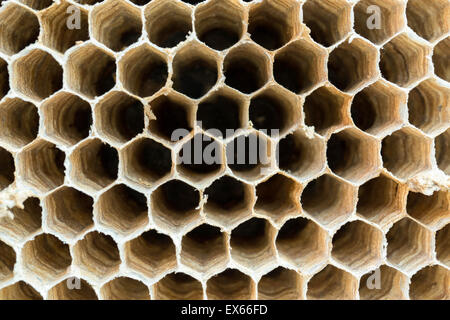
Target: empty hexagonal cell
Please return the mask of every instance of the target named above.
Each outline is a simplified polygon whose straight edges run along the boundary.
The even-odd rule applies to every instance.
[[[448,266],[450,266],[450,224],[447,224],[447,225],[436,233],[436,241],[435,239],[436,247],[436,255],[437,259]]]
[[[23,281],[20,281],[13,284],[3,288],[0,291],[0,299],[3,300],[43,300],[43,298],[39,292],[35,290],[32,286]]]
[[[112,229],[121,235],[127,235],[132,233],[146,225],[148,222],[148,212],[147,199],[145,195],[130,188],[124,184],[120,184],[113,187],[101,195],[97,203],[98,217],[98,221],[103,225]]]
[[[434,66],[434,71],[437,76],[450,83],[450,63],[448,57],[448,53],[450,49],[450,37],[446,37],[446,38],[442,40],[434,46],[432,59]]]
[[[326,174],[310,182],[303,190],[301,197],[301,201],[303,209],[322,224],[328,227],[332,227],[343,222],[353,212],[355,199],[356,196],[354,187],[347,183],[337,179],[327,174]]]
[[[414,300],[450,300],[450,271],[442,266],[436,265],[428,266],[417,272],[411,279],[409,291],[410,298]]]
[[[328,75],[329,81],[339,89],[347,92],[357,90],[369,81],[375,79],[378,75],[377,65],[376,65],[378,53],[377,49],[367,42],[359,38],[351,40],[351,42],[348,40],[342,43],[330,53],[328,61]]]
[[[37,10],[41,10],[46,8],[50,6],[53,2],[52,0],[21,0],[19,1],[33,9]]]
[[[5,216],[0,219],[0,229],[2,233],[18,241],[21,241],[39,231],[42,223],[42,209],[40,205],[40,201],[38,198],[30,197],[23,202],[23,207],[15,206],[9,210],[13,217],[9,217]]]
[[[328,141],[327,146],[327,159],[329,168],[336,174],[346,179],[356,183],[361,183],[374,175],[381,165],[381,160],[379,156],[380,148],[379,142],[375,139],[354,128],[349,128],[332,135]]]
[[[51,288],[48,292],[47,299],[52,300],[98,300],[97,294],[91,286],[86,280],[82,279],[69,278],[62,281],[58,284]]]
[[[59,149],[53,144],[44,140],[36,140],[34,143],[26,147],[18,156],[18,172],[23,182],[43,192],[49,191],[63,184],[65,173],[65,167],[64,163],[65,159],[65,153]]]
[[[412,39],[406,34],[402,34],[397,36],[384,45],[380,51],[381,55],[379,66],[383,78],[400,86],[407,87],[426,76],[428,72],[428,61],[427,57],[431,51],[427,46]]]
[[[283,268],[284,267],[278,267],[262,277],[258,283],[258,299],[263,300],[295,300],[304,299],[303,292],[303,279],[296,271]]]
[[[327,75],[326,74],[324,68],[326,56],[326,52],[318,47],[311,41],[302,39],[290,44],[276,53],[273,68],[274,80],[287,89],[297,94],[306,92],[322,81],[326,80]]]
[[[428,3],[418,0],[411,0],[407,2],[406,13],[408,26],[414,30],[419,35],[423,38],[429,41],[434,41],[450,31],[450,24],[447,17],[450,15],[450,6],[447,0],[435,0]]]
[[[448,129],[443,133],[435,138],[436,159],[437,165],[440,169],[448,175],[450,175],[450,156],[448,152],[448,151],[450,147],[450,129]]]
[[[231,248],[231,256],[236,262],[255,271],[274,262],[275,258],[275,252],[274,239],[276,232],[274,228],[267,220],[259,218],[253,218],[242,223],[232,231],[230,244]]]
[[[309,0],[302,6],[304,23],[311,29],[311,36],[315,42],[319,43],[326,47],[330,46],[343,39],[351,30],[351,4],[343,0]]]
[[[306,271],[309,272],[327,260],[328,254],[329,239],[326,231],[314,222],[308,219],[301,217],[289,220],[280,228],[276,240],[276,247],[281,258],[287,261],[294,266]]]
[[[213,274],[224,267],[225,267],[228,261],[228,254],[227,237],[219,228],[205,224],[203,224],[190,231],[190,232],[183,236],[181,253],[180,257],[181,263],[189,267],[205,276],[209,274]]]
[[[45,198],[45,203],[47,214],[47,219],[46,223],[51,229],[68,238],[73,238],[78,236],[93,226],[93,199],[89,196],[71,187],[62,187]]]
[[[411,128],[404,128],[393,133],[382,141],[381,153],[384,167],[395,175],[402,179],[406,179],[420,172],[425,171],[431,168],[430,150],[431,151],[430,141],[418,131]]]
[[[307,298],[311,300],[347,300],[356,299],[358,287],[358,280],[351,274],[332,265],[329,265],[321,271],[313,276],[309,281],[307,285]]]
[[[139,47],[134,48],[127,52],[119,62],[119,70],[121,82],[123,83],[125,89],[141,97],[148,97],[152,95],[162,88],[166,83],[168,76],[167,58],[163,53],[158,51],[147,44],[144,44]]]
[[[305,98],[303,107],[305,114],[305,124],[309,126],[313,126],[315,131],[316,132],[322,135],[327,135],[331,132],[349,123],[350,121],[347,111],[348,106],[350,102],[350,97],[343,94],[331,86],[325,86],[316,90]]]
[[[241,220],[251,214],[254,202],[254,191],[252,187],[247,184],[229,176],[225,176],[214,181],[209,187],[205,189],[204,193],[207,197],[207,201],[204,207],[207,217],[216,223],[229,228],[233,226]]]
[[[172,163],[171,150],[160,143],[148,138],[143,138],[133,142],[133,143],[123,150],[123,159],[122,164],[124,175],[135,183],[142,184],[146,186],[150,186],[164,178],[165,176],[169,175],[172,169]]]
[[[72,165],[70,174],[74,179],[76,183],[91,192],[95,192],[109,185],[117,179],[119,160],[118,153],[116,149],[110,146],[99,139],[92,139],[84,142],[75,149],[70,157]]]
[[[301,28],[299,18],[299,4],[294,1],[280,1],[264,0],[251,6],[249,16],[248,32],[251,36],[251,39],[263,47],[269,50],[274,50],[279,48],[288,42],[300,32]]]
[[[37,16],[31,11],[22,6],[12,3],[7,3],[0,14],[0,51],[6,54],[11,55],[17,53],[38,39],[40,25]]]
[[[206,294],[209,300],[250,300],[256,298],[256,286],[253,280],[247,275],[236,269],[228,269],[212,277],[207,281]]]
[[[163,48],[171,48],[176,46],[181,42],[185,40],[188,35],[192,30],[191,9],[186,5],[180,2],[176,2],[169,0],[154,0],[147,6],[145,10],[146,28],[150,41]]]
[[[446,128],[450,122],[450,89],[440,86],[437,81],[429,79],[421,83],[409,92],[408,102],[409,116],[409,122],[426,133],[432,134]]]
[[[130,241],[125,244],[125,255],[127,266],[147,277],[154,278],[158,277],[163,274],[174,269],[177,265],[175,245],[170,237],[155,230],[151,230],[145,232],[138,237]]]
[[[39,49],[33,49],[24,56],[22,56],[12,63],[13,70],[12,79],[12,86],[19,92],[35,100],[41,100],[46,98],[55,92],[61,89],[63,85],[63,69],[55,59],[48,53]]]
[[[70,88],[92,99],[94,97],[103,95],[114,87],[116,82],[116,66],[114,57],[110,54],[92,44],[88,44],[77,49],[69,55],[65,69],[67,82]]]
[[[280,140],[277,146],[277,162],[279,168],[302,179],[308,179],[319,173],[325,166],[326,161],[325,144],[323,140],[316,136],[312,138],[306,134],[304,130],[300,129]]]
[[[102,286],[100,291],[103,299],[110,300],[150,300],[150,296],[148,287],[140,281],[131,278],[125,277],[118,277]]]
[[[15,178],[15,168],[14,159],[11,153],[5,149],[4,149],[0,147],[0,190],[4,189],[14,182]]]
[[[407,299],[407,293],[406,295],[409,280],[407,276],[395,269],[386,265],[382,265],[381,267],[362,276],[360,280],[359,293],[360,299],[365,300],[403,300]]]
[[[223,65],[223,71],[225,78],[225,84],[245,94],[249,94],[259,89],[265,85],[269,78],[270,64],[267,56],[262,49],[250,43],[244,43],[230,50],[225,57]]]
[[[404,218],[393,225],[386,235],[387,241],[387,259],[392,263],[396,265],[406,272],[412,272],[427,264],[432,258],[433,250],[431,245],[433,234],[429,231],[412,220],[408,218]]]
[[[96,279],[104,279],[110,277],[119,270],[121,262],[119,251],[117,245],[111,236],[106,235],[97,231],[93,231],[85,235],[83,239],[79,240],[73,248],[74,258],[74,264],[81,269],[82,274],[85,274],[90,277],[94,277]]]
[[[183,273],[172,273],[167,275],[153,286],[154,298],[157,300],[203,300],[203,290],[202,285],[199,281],[188,275]]]
[[[3,282],[12,278],[14,274],[14,267],[16,263],[16,253],[13,248],[4,242],[0,240],[0,282]]]
[[[85,41],[89,39],[89,32],[88,11],[79,7],[66,2],[56,3],[47,9],[41,12],[40,16],[43,30],[42,41],[43,44],[62,53],[63,53],[74,45],[79,41]],[[76,19],[72,16],[76,12]]]
[[[66,92],[61,92],[52,97],[44,103],[41,107],[44,117],[44,129],[47,135],[58,142],[67,145],[72,145],[77,143],[83,139],[89,136],[91,130],[92,120],[92,111],[89,103],[77,96]]]
[[[187,44],[177,52],[173,60],[173,72],[172,77],[173,85],[173,89],[193,99],[198,99],[205,95],[216,83],[218,79],[218,59],[216,53],[207,47],[197,42],[192,42]]]
[[[200,194],[198,190],[188,184],[179,180],[172,180],[157,188],[151,195],[152,216],[157,225],[170,231],[174,230],[177,231],[188,226],[194,222],[199,218],[200,204]]]
[[[450,194],[446,191],[436,191],[431,195],[427,195],[410,191],[407,198],[406,210],[409,215],[432,228],[439,228],[450,222]]]
[[[50,234],[41,234],[26,243],[22,249],[22,253],[23,267],[37,277],[37,280],[46,281],[52,281],[64,276],[67,272],[72,262],[72,258],[69,250],[69,246]]]
[[[139,10],[126,2],[121,0],[115,0],[113,1],[106,1],[102,4],[96,7],[91,11],[92,27],[93,36],[99,41],[114,51],[121,51],[137,41],[141,35],[142,29],[142,24]]]
[[[354,123],[358,128],[372,135],[382,135],[396,127],[401,125],[402,121],[402,117],[403,107],[406,103],[406,97],[405,93],[383,81],[379,81],[365,88],[356,94],[353,98],[351,106],[351,116]]]
[[[361,0],[354,6],[355,26],[355,31],[365,38],[376,44],[381,44],[393,36],[405,27],[406,22],[404,17],[405,7],[405,2],[401,0]]]
[[[2,59],[0,59],[0,99],[1,99],[7,94],[10,89],[9,80],[8,66],[7,62]]]

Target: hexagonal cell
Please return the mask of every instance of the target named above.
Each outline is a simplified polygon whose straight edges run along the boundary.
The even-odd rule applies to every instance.
[[[374,79],[378,76],[378,69],[376,64],[378,57],[378,50],[369,43],[359,38],[348,40],[342,43],[330,53],[328,61],[328,80],[340,90],[348,92],[354,91],[360,88],[370,81]]]
[[[434,73],[439,77],[448,82],[450,82],[450,63],[448,57],[448,53],[450,49],[450,37],[447,37],[434,46],[432,59],[434,66]]]
[[[139,10],[126,2],[121,0],[114,0],[112,1],[106,1],[102,4],[96,7],[91,11],[92,27],[93,36],[100,42],[104,44],[111,49],[115,51],[121,51],[137,41],[140,37],[142,32],[142,24]]]
[[[257,200],[255,206],[255,212],[269,217],[273,221],[278,224],[291,216],[295,216],[301,213],[300,201],[299,201],[302,188],[300,184],[291,178],[279,173],[278,173],[256,186],[256,194]]]
[[[2,282],[6,281],[10,279],[14,276],[14,267],[16,263],[16,253],[13,248],[4,242],[0,240],[0,282]]]
[[[327,53],[309,40],[301,39],[290,44],[276,53],[274,60],[273,68],[274,80],[287,89],[297,94],[302,94],[308,91],[327,78],[324,68]]]
[[[46,197],[44,201],[47,213],[47,219],[46,223],[49,228],[57,232],[61,235],[70,239],[78,236],[93,226],[93,206],[94,202],[91,197],[71,187],[62,187]]]
[[[100,291],[103,299],[110,300],[150,300],[150,296],[148,287],[140,281],[131,278],[125,277],[119,277],[110,281],[103,286]]]
[[[435,0],[425,4],[423,1],[417,0],[411,0],[407,2],[406,13],[408,26],[416,32],[421,37],[429,41],[434,41],[450,31],[450,24],[448,20],[450,13],[450,6],[447,0]]]
[[[299,19],[300,15],[300,7],[298,3],[294,1],[281,1],[265,0],[250,6],[248,32],[251,36],[251,39],[263,47],[269,50],[274,50],[280,48],[288,42],[300,32],[301,28]]]
[[[26,238],[36,233],[41,228],[42,220],[42,209],[40,205],[40,201],[38,198],[30,197],[23,202],[23,207],[16,206],[8,210],[13,216],[13,218],[5,216],[0,219],[0,229],[2,233],[18,241],[22,241]]]
[[[408,298],[406,294],[409,280],[407,276],[395,269],[386,265],[382,265],[381,267],[362,276],[360,280],[359,293],[361,300],[405,300]],[[375,279],[379,276],[379,282]]]
[[[280,257],[294,266],[302,269],[309,273],[310,272],[319,265],[326,261],[328,254],[329,239],[326,231],[314,222],[308,219],[301,217],[289,220],[280,228],[276,240],[276,246]]]
[[[150,102],[151,111],[156,119],[150,119],[148,127],[150,132],[151,133],[170,142],[175,142],[189,134],[189,132],[193,130],[195,119],[195,106],[190,100],[177,93],[172,92],[167,95],[163,94]]]
[[[411,282],[409,292],[411,299],[416,300],[450,300],[450,271],[439,265],[434,265],[432,266],[428,266],[418,272],[411,278]]]
[[[435,138],[436,158],[437,165],[439,169],[440,169],[448,175],[450,175],[450,156],[448,152],[448,151],[450,147],[450,129],[448,129],[443,133]]]
[[[7,3],[0,14],[0,51],[6,54],[11,55],[15,54],[34,42],[38,39],[40,28],[39,22],[37,16],[31,11],[22,6],[12,3]]]
[[[58,187],[64,183],[65,171],[65,167],[64,163],[65,159],[65,153],[59,149],[53,144],[44,140],[39,139],[32,144],[26,147],[18,156],[18,174],[21,178],[23,182],[42,192],[47,192]]]
[[[23,281],[20,281],[13,284],[3,288],[0,291],[0,299],[3,300],[43,300],[43,298],[39,292],[35,290],[32,286]]]
[[[19,1],[31,8],[37,10],[41,10],[46,8],[50,6],[53,2],[52,0],[21,0]]]
[[[116,82],[116,69],[115,58],[110,54],[92,44],[89,44],[78,48],[69,55],[66,66],[66,77],[69,87],[77,92],[82,94],[91,99],[104,94],[113,88]]]
[[[407,87],[426,76],[428,72],[428,57],[430,50],[427,46],[412,39],[406,34],[400,34],[385,44],[380,52],[381,56],[379,65],[382,76],[387,80],[403,87]]]
[[[141,228],[149,222],[148,213],[147,199],[145,195],[130,188],[124,184],[120,184],[113,187],[101,195],[97,203],[98,217],[99,223],[112,229],[119,234],[125,236],[130,234]]]
[[[447,127],[450,122],[450,89],[442,86],[435,80],[429,79],[421,83],[409,92],[408,104],[409,114],[409,122],[426,133],[430,134],[434,134]]]
[[[446,265],[450,267],[450,224],[447,224],[447,225],[436,233],[436,255],[437,259]]]
[[[310,300],[351,300],[356,298],[358,287],[358,280],[351,274],[332,265],[329,265],[321,271],[313,276],[309,281],[307,285],[307,298]]]
[[[387,259],[394,264],[403,270],[409,273],[419,269],[428,263],[432,259],[433,249],[431,244],[433,235],[430,231],[421,226],[409,218],[404,218],[393,225],[386,235],[387,241]]]
[[[343,39],[351,30],[351,4],[343,0],[309,0],[302,6],[304,23],[311,29],[311,36],[315,42],[319,43],[326,47],[328,47]]]
[[[224,176],[219,179],[215,180],[209,187],[205,189],[204,193],[207,197],[207,201],[204,206],[204,210],[206,214],[207,218],[220,225],[230,228],[250,214],[252,210],[254,202],[254,191],[252,186],[228,176]]]
[[[197,182],[207,179],[211,179],[222,171],[224,162],[225,162],[223,148],[219,142],[207,135],[199,133],[197,134],[183,145],[177,157],[177,169],[180,174],[190,180]]]
[[[180,180],[171,180],[156,189],[151,195],[152,216],[156,224],[169,231],[173,230],[178,231],[188,226],[193,223],[199,218],[200,204],[200,192],[193,187]]]
[[[190,232],[183,236],[180,258],[181,263],[200,273],[204,276],[211,275],[224,268],[228,261],[228,253],[227,236],[219,228],[205,224],[203,224],[190,231]]]
[[[332,86],[326,86],[319,88],[305,98],[303,107],[305,114],[305,124],[314,127],[315,132],[323,136],[327,135],[337,129],[349,123],[350,121],[347,111],[350,101],[350,97],[341,93]]]
[[[349,128],[334,134],[330,138],[327,143],[327,159],[329,168],[336,174],[346,179],[355,183],[361,183],[374,175],[381,165],[381,160],[379,156],[380,150],[380,145],[378,141],[370,136],[365,134],[357,129],[353,128]]]
[[[365,88],[356,94],[353,98],[351,106],[351,116],[354,123],[358,128],[370,134],[380,136],[401,125],[402,121],[402,117],[403,107],[406,103],[406,96],[404,92],[394,87],[383,81],[379,81]]]
[[[9,80],[8,66],[7,62],[2,59],[0,59],[0,99],[1,99],[8,93],[10,89]]]
[[[172,77],[173,85],[173,89],[193,99],[198,99],[205,95],[216,83],[218,79],[218,74],[219,70],[218,59],[216,53],[204,45],[196,42],[190,42],[178,51],[173,59],[173,72]]]
[[[78,146],[73,152],[70,158],[72,165],[70,174],[77,184],[91,192],[96,192],[106,187],[112,183],[117,179],[118,171],[119,159],[117,150],[97,138],[95,139],[87,140]]]
[[[37,277],[37,280],[46,281],[53,281],[63,276],[67,273],[72,262],[72,259],[68,245],[64,243],[54,236],[50,234],[42,234],[29,241],[23,246],[22,251],[23,268],[25,269]]]
[[[450,222],[450,194],[446,191],[436,191],[431,195],[427,195],[410,191],[407,198],[406,210],[409,215],[414,218],[434,229],[438,229]]]
[[[47,299],[52,300],[98,300],[97,295],[94,290],[88,282],[83,279],[79,279],[69,278],[62,281],[49,290]],[[72,282],[77,283],[77,286],[73,288],[67,284]]]
[[[177,264],[175,245],[170,237],[155,230],[151,230],[145,232],[138,237],[130,241],[125,244],[125,255],[127,266],[149,278],[156,278],[163,274],[176,268]]]
[[[276,86],[272,86],[252,97],[249,107],[249,119],[253,127],[258,130],[265,132],[270,129],[273,135],[273,130],[279,130],[279,134],[282,135],[293,127],[297,125],[302,117],[300,104],[300,100],[295,96],[288,92],[283,88]]]
[[[385,175],[383,174],[370,180],[359,187],[358,193],[357,214],[372,222],[379,224],[382,228],[396,221],[398,217],[403,216],[403,205],[407,190],[407,186],[398,183]]]
[[[354,187],[343,181],[339,180],[328,174],[326,174],[308,183],[308,184],[303,190],[301,197],[301,203],[304,210],[305,211],[319,222],[327,227],[333,227],[341,223],[348,218],[354,209],[356,193]]]
[[[146,28],[150,41],[163,48],[171,48],[177,46],[180,42],[184,41],[192,30],[191,9],[186,5],[180,2],[176,2],[169,0],[153,0],[146,8],[144,13],[146,21]]]
[[[259,89],[265,85],[269,78],[270,66],[270,62],[267,56],[262,49],[251,43],[245,43],[231,49],[227,54],[223,63],[223,71],[225,78],[225,84],[245,94],[249,94]]]
[[[277,163],[279,168],[302,179],[309,179],[322,171],[326,164],[325,142],[316,136],[312,138],[306,134],[305,130],[299,129],[279,141],[276,152],[277,158]]]
[[[269,221],[259,218],[253,218],[242,223],[232,231],[230,243],[231,249],[231,256],[236,262],[255,271],[270,264],[274,263],[276,251],[275,253],[274,239],[276,231]]]
[[[0,147],[0,190],[2,190],[6,188],[15,181],[15,168],[14,159],[11,153],[5,149]]]
[[[148,97],[154,94],[163,87],[164,87],[167,81],[168,75],[167,57],[163,53],[158,51],[147,44],[144,44],[127,52],[126,53],[119,62],[119,69],[120,79],[125,89],[141,97]]]
[[[85,41],[89,40],[89,30],[88,11],[78,6],[65,2],[60,3],[55,3],[50,7],[40,13],[41,23],[42,23],[43,33],[41,41],[46,46],[62,53],[78,43],[78,41]],[[75,12],[79,13],[79,23],[73,28],[69,28],[74,21],[70,17],[61,19],[61,18],[74,13]]]
[[[355,26],[355,31],[365,38],[376,44],[381,44],[393,36],[405,27],[406,23],[404,16],[405,8],[405,2],[401,0],[361,0],[354,6]],[[378,16],[383,18],[377,20]]]
[[[251,300],[256,298],[256,286],[253,280],[247,275],[236,269],[228,269],[212,277],[207,281],[206,294],[209,300]]]
[[[382,142],[381,154],[383,161],[383,166],[392,173],[402,179],[406,179],[431,168],[431,163],[430,154],[431,150],[430,141],[417,130],[410,128],[403,128],[386,137]]]
[[[85,235],[83,239],[78,241],[73,248],[74,260],[74,264],[81,269],[82,275],[86,275],[90,277],[93,277],[98,280],[102,280],[109,277],[118,272],[121,262],[119,251],[117,245],[111,236],[106,235],[97,231],[93,231]]]
[[[183,273],[171,273],[163,278],[153,286],[154,299],[159,300],[203,300],[203,290],[202,285],[199,281],[188,275]]]
[[[42,100],[46,98],[62,88],[63,84],[63,69],[55,59],[48,53],[39,49],[33,49],[24,56],[22,56],[12,63],[13,72],[12,77],[12,87],[19,92],[35,100]]]
[[[258,283],[258,299],[263,300],[304,300],[303,291],[303,279],[296,271],[283,268],[284,267],[278,267],[262,277]]]

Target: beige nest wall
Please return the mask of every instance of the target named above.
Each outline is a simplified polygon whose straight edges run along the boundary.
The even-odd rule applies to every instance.
[[[450,299],[450,0],[90,0],[0,0],[0,299]],[[215,161],[198,160],[195,150],[214,156]],[[251,162],[254,153],[266,155]]]

